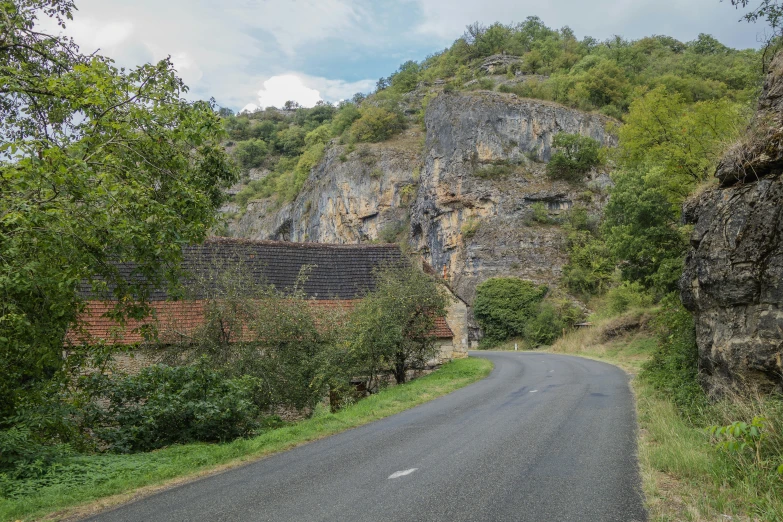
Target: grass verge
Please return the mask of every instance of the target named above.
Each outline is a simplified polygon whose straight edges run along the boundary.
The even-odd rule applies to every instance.
[[[436,372],[406,384],[388,388],[334,414],[323,411],[304,421],[285,427],[269,431],[250,439],[244,439],[224,444],[193,444],[173,446],[153,452],[128,455],[96,455],[75,457],[39,478],[11,483],[0,483],[0,491],[6,491],[6,497],[0,497],[0,520],[67,519],[87,515],[170,486],[233,467],[398,413],[451,392],[488,376],[493,364],[485,359],[469,358],[446,363]]]
[[[657,348],[657,339],[647,326],[651,312],[642,310],[598,321],[594,327],[571,332],[545,351],[582,356],[601,360],[620,366],[633,376],[631,384],[636,400],[639,428],[639,459],[642,482],[651,521],[783,521],[783,478],[742,456],[722,451],[712,444],[705,430],[709,424],[726,425],[735,420],[749,421],[757,414],[769,419],[766,427],[768,440],[780,441],[783,434],[783,406],[780,401],[756,397],[734,398],[713,403],[696,418],[688,418],[678,411],[673,402],[656,389],[640,372]]]

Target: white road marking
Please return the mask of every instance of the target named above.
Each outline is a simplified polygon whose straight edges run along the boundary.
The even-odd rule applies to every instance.
[[[553,370],[549,370],[548,374],[549,373],[553,373],[555,371]]]
[[[397,478],[408,475],[416,471],[419,468],[412,468],[406,470],[394,472],[388,478],[388,479],[392,479]]]
[[[535,393],[539,390],[532,390],[528,393]]]

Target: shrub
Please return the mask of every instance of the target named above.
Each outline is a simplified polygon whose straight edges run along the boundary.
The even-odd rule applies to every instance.
[[[546,168],[547,174],[553,179],[560,179],[573,182],[581,179],[582,175],[600,164],[600,144],[592,138],[576,134],[559,133],[554,136],[552,144],[554,148],[558,149],[552,156]]]
[[[405,123],[404,117],[400,113],[394,112],[378,107],[369,106],[361,110],[361,117],[355,121],[351,126],[351,133],[357,141],[364,142],[378,142],[383,141],[402,131]]]
[[[524,337],[532,346],[550,345],[562,335],[563,331],[577,322],[582,316],[582,312],[568,300],[547,300],[541,303],[535,315],[525,324]]]
[[[651,359],[644,365],[641,377],[647,380],[659,391],[673,402],[681,412],[690,415],[700,415],[707,404],[707,397],[698,382],[698,352],[693,316],[681,306],[678,295],[672,293],[662,300],[662,309],[657,315],[654,322],[657,330],[658,346]]]
[[[537,312],[526,324],[524,330],[524,338],[534,346],[545,345],[550,345],[560,336],[562,331],[565,327],[565,323],[557,312],[554,306],[549,303],[542,303]]]
[[[610,314],[615,315],[620,314],[632,308],[642,308],[647,307],[653,304],[653,299],[651,295],[647,293],[642,285],[637,282],[633,282],[623,281],[620,285],[612,288],[606,293],[606,304],[607,310]]]
[[[489,279],[477,286],[474,307],[474,314],[484,333],[483,345],[492,345],[498,343],[515,336],[523,336],[526,323],[533,317],[537,310],[538,305],[543,299],[547,291],[547,286],[540,286],[528,281],[513,277]]]
[[[337,113],[332,123],[334,135],[340,135],[353,124],[356,120],[360,118],[361,114],[357,106],[351,103],[352,104],[346,104],[341,107]]]
[[[474,237],[480,227],[481,223],[477,220],[473,218],[469,218],[461,227],[460,231],[464,240],[468,240]]]
[[[209,359],[204,358],[196,365],[178,367],[156,365],[143,369],[137,376],[97,374],[81,378],[82,387],[91,392],[96,399],[85,408],[84,418],[85,426],[93,430],[95,437],[107,445],[109,450],[122,453],[153,450],[175,443],[202,442],[222,442],[251,434],[257,425],[259,410],[253,401],[257,380],[249,376],[228,379],[211,368]]]
[[[407,231],[407,223],[404,221],[397,221],[386,224],[378,233],[378,239],[383,243],[395,243]]]
[[[259,139],[251,139],[238,142],[234,151],[234,155],[239,164],[246,169],[254,168],[260,166],[270,150],[267,143]]]
[[[475,170],[474,173],[475,176],[483,179],[501,179],[510,175],[515,170],[511,165],[503,164],[490,164],[492,165],[487,165]]]
[[[545,203],[540,201],[532,204],[530,208],[532,212],[530,216],[529,220],[541,224],[551,224],[555,221],[549,216],[548,207]]]
[[[61,461],[72,453],[70,446],[63,444],[42,444],[31,432],[26,426],[16,426],[5,430],[0,430],[0,478],[4,472],[11,478],[18,479],[37,476],[42,474],[53,464]]]

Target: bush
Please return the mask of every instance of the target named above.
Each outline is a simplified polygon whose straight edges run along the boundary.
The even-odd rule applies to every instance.
[[[612,315],[617,315],[633,308],[643,308],[652,305],[654,300],[651,295],[647,293],[642,285],[636,282],[623,281],[620,285],[612,288],[606,293],[606,307],[608,312]]]
[[[259,139],[251,139],[238,142],[234,151],[234,155],[239,164],[246,169],[254,168],[260,166],[270,150],[267,143]]]
[[[350,129],[353,136],[357,141],[364,142],[378,142],[383,141],[402,131],[404,128],[405,121],[402,114],[394,112],[378,107],[369,106],[361,110],[361,117],[352,124]]]
[[[541,224],[551,224],[555,221],[549,216],[548,207],[545,203],[540,201],[532,204],[530,208],[532,212],[528,220],[528,226],[533,222]]]
[[[251,434],[258,424],[259,410],[253,400],[258,380],[248,376],[229,379],[211,368],[209,360],[205,358],[195,365],[175,367],[160,364],[143,369],[137,376],[96,374],[83,377],[80,385],[97,399],[84,408],[84,427],[92,429],[96,438],[106,445],[108,450],[122,453],[152,450],[176,443],[201,442],[223,442]]]
[[[491,346],[515,336],[523,336],[526,323],[536,314],[538,305],[543,299],[547,291],[547,287],[536,285],[532,282],[513,277],[489,279],[477,286],[474,307],[474,314],[484,333],[482,344]]]
[[[0,431],[0,478],[2,473],[6,473],[10,478],[17,479],[39,476],[54,464],[61,461],[72,453],[70,446],[63,444],[42,444],[31,432],[27,427],[20,426]]]
[[[577,322],[582,316],[582,312],[568,300],[552,301],[548,299],[541,303],[535,315],[525,324],[524,337],[532,346],[550,345],[562,335],[563,331]]]
[[[591,138],[577,134],[558,133],[554,136],[552,144],[554,148],[559,149],[552,156],[546,168],[547,174],[553,179],[560,179],[572,182],[580,180],[584,174],[601,163],[599,142]]]
[[[673,402],[682,413],[689,415],[700,415],[707,404],[707,398],[698,381],[698,352],[693,316],[681,306],[678,295],[672,293],[662,300],[662,309],[656,317],[654,323],[657,329],[658,347],[649,361],[644,366],[640,376],[653,385],[656,389]]]
[[[474,173],[475,176],[483,179],[501,179],[509,176],[514,170],[513,166],[505,164],[490,164],[492,165],[487,165],[475,170]]]

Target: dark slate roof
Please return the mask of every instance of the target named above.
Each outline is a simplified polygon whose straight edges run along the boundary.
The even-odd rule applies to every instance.
[[[404,257],[397,244],[369,244],[343,245],[316,243],[299,243],[276,241],[258,241],[230,238],[212,238],[200,245],[194,245],[183,248],[182,267],[185,273],[184,285],[192,287],[196,294],[189,297],[199,299],[207,296],[209,288],[199,292],[199,285],[188,284],[189,280],[209,285],[210,276],[223,267],[240,265],[242,271],[258,283],[272,284],[277,290],[288,290],[293,288],[303,267],[312,267],[303,288],[306,296],[318,299],[354,299],[375,288],[373,271],[376,267],[403,262]],[[171,297],[166,290],[159,289],[151,292],[150,301],[162,301]],[[101,295],[96,295],[85,285],[81,286],[81,295],[87,299],[103,299]],[[133,277],[133,265],[125,264],[119,266],[121,275],[129,278]]]

